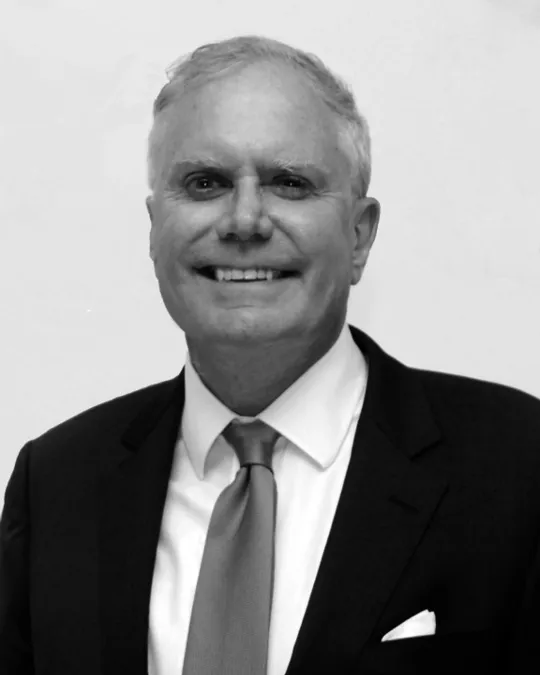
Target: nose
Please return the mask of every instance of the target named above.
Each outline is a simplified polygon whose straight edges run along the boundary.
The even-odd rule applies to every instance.
[[[263,197],[258,181],[252,177],[244,177],[239,180],[234,193],[229,212],[223,217],[217,226],[219,236],[224,239],[233,238],[245,241],[255,238],[269,239],[273,228],[272,222],[264,210]]]

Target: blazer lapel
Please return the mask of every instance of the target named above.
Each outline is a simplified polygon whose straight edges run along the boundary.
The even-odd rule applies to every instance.
[[[121,446],[113,445],[103,453],[104,459],[100,480],[99,551],[101,644],[102,648],[102,672],[106,675],[125,673],[132,675],[147,675],[148,613],[155,558],[168,483],[184,400],[184,381],[183,372],[178,378],[157,386],[155,395],[133,422],[123,436]]]
[[[374,629],[383,609],[416,547],[424,534],[447,488],[446,481],[417,467],[413,457],[438,442],[440,435],[419,382],[411,371],[388,356],[364,334],[351,326],[353,337],[369,362],[368,384],[362,411],[355,435],[351,459],[333,524],[287,674],[310,672],[334,672],[355,662]]]

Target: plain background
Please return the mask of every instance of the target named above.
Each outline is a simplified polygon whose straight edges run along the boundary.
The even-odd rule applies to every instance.
[[[371,127],[373,142],[373,181],[370,193],[383,203],[379,233],[364,279],[351,293],[349,321],[370,333],[387,351],[409,364],[502,382],[540,396],[540,3],[536,0],[339,0],[330,2],[277,0],[267,3],[239,0],[3,0],[0,21],[0,171],[1,265],[0,488],[2,494],[21,445],[52,426],[97,403],[178,374],[185,356],[185,340],[163,307],[148,254],[145,157],[152,102],[165,80],[164,70],[174,60],[202,44],[240,34],[261,33],[315,53],[350,84]]]

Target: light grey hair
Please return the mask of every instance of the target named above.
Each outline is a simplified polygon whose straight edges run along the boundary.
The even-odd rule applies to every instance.
[[[166,146],[166,137],[168,129],[166,110],[181,97],[184,92],[257,62],[266,62],[284,64],[295,69],[304,75],[311,86],[336,116],[338,136],[342,151],[350,163],[352,193],[361,198],[367,194],[371,173],[370,137],[367,122],[358,110],[352,92],[342,79],[336,75],[315,55],[305,52],[273,39],[259,36],[240,36],[233,38],[203,45],[191,53],[176,60],[166,71],[169,82],[163,86],[153,104],[153,124],[149,135],[147,160],[149,189],[154,193],[164,178]]]

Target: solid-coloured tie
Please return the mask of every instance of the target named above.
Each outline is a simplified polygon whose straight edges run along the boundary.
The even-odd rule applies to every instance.
[[[219,496],[212,513],[197,584],[191,617],[182,675],[265,675],[267,671],[268,645],[274,574],[274,543],[277,497],[276,485],[272,469],[272,451],[279,434],[259,420],[244,424],[235,419],[222,434],[235,450],[241,466],[234,480]]]

